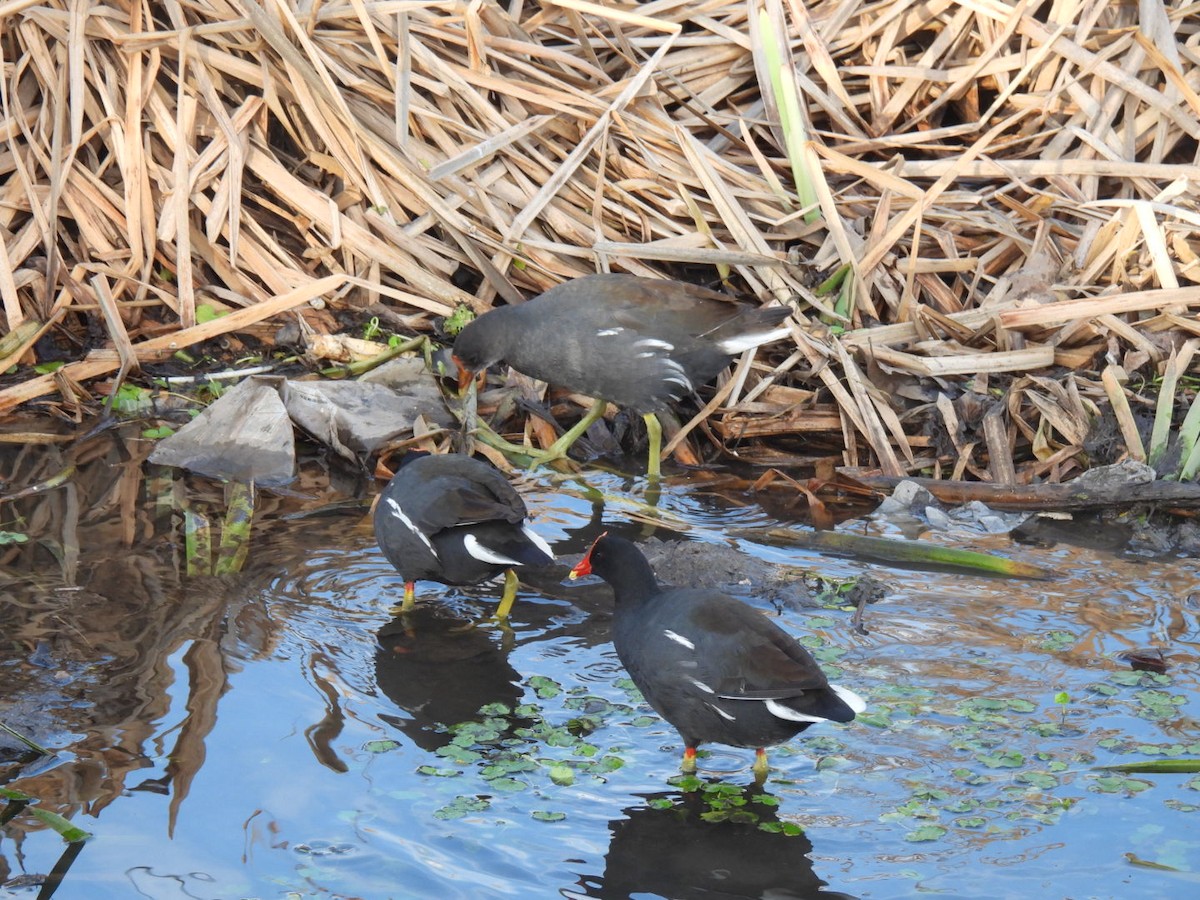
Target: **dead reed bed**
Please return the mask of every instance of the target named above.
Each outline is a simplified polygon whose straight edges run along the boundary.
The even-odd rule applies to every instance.
[[[994,0],[659,0],[650,3],[211,0],[89,3],[82,0],[0,0],[0,292],[4,321],[0,412],[33,401],[73,417],[96,387],[189,345],[299,313],[317,323],[313,309],[386,308],[412,334],[464,303],[478,312],[600,268],[724,281],[760,302],[795,304],[794,345],[747,357],[694,424],[714,444],[750,446],[759,461],[833,464],[1014,483],[1066,479],[1099,458],[1093,423],[1110,420],[1109,456],[1146,456],[1138,426],[1163,387],[1169,402],[1190,390],[1200,306],[1200,6],[1194,3]],[[57,353],[68,364],[42,375],[32,365]]]

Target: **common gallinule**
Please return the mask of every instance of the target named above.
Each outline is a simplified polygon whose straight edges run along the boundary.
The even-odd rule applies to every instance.
[[[449,585],[475,584],[505,573],[505,587],[496,613],[500,619],[508,616],[519,585],[513,567],[549,565],[555,559],[549,545],[525,524],[527,510],[521,498],[501,473],[483,461],[457,454],[434,455],[409,453],[379,498],[374,515],[375,536],[385,556],[406,581],[402,609],[411,609],[415,599],[414,581],[430,580]]]
[[[570,572],[571,579],[593,573],[610,584],[614,590],[613,642],[618,656],[648,703],[679,732],[685,746],[682,771],[694,773],[696,748],[703,741],[756,749],[755,774],[760,781],[767,776],[766,747],[784,742],[818,721],[850,722],[866,704],[852,691],[830,684],[816,662],[798,642],[753,608],[714,589],[660,586],[647,559],[632,542],[606,533],[597,538],[583,559]]]
[[[661,428],[655,414],[666,410],[725,369],[739,352],[789,335],[788,329],[779,325],[792,311],[786,307],[750,308],[738,305],[722,294],[686,283],[620,274],[599,274],[569,280],[526,302],[493,309],[462,328],[452,350],[460,372],[460,388],[466,388],[474,374],[501,360],[527,375],[597,399],[583,419],[535,459],[542,461],[558,458],[603,414],[606,402],[633,409],[645,418],[650,440],[649,473],[653,479],[659,476]]]

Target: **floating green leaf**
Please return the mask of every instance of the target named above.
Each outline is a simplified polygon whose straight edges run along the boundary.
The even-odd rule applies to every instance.
[[[1137,779],[1133,779],[1114,776],[1103,776],[1097,778],[1089,789],[1102,793],[1139,793],[1152,787],[1151,783]]]
[[[556,822],[565,820],[568,817],[566,813],[557,811],[535,810],[531,812],[531,817],[536,820],[546,822]]]
[[[913,791],[913,797],[923,801],[940,801],[948,799],[950,795],[949,792],[943,789],[924,786],[918,788]]]
[[[1043,635],[1039,642],[1040,648],[1048,652],[1062,652],[1073,646],[1077,641],[1077,637],[1074,633],[1063,630],[1051,630]]]
[[[454,777],[462,774],[462,770],[449,768],[443,768],[427,765],[422,765],[417,768],[417,773],[421,775],[435,777]]]
[[[608,774],[624,767],[625,761],[613,755],[605,755],[599,759],[581,764],[579,769],[590,774],[599,775]]]
[[[1016,775],[1016,781],[1026,784],[1041,790],[1048,790],[1058,786],[1060,782],[1058,778],[1051,774],[1046,772],[1023,772]]]
[[[540,765],[534,760],[523,757],[516,758],[500,758],[483,768],[481,775],[485,780],[491,780],[501,777],[523,772],[535,771]]]
[[[946,835],[947,829],[942,826],[929,824],[931,825],[924,825],[905,835],[905,840],[911,842],[925,842],[936,841]]]
[[[464,765],[478,760],[482,758],[481,754],[473,750],[456,745],[452,744],[439,748],[435,752],[437,755],[445,757],[457,764]]]
[[[388,752],[395,749],[401,745],[397,741],[389,739],[380,739],[366,742],[362,747],[366,752],[373,753],[381,753]]]
[[[667,782],[672,785],[677,787],[682,791],[690,793],[699,790],[703,787],[704,783],[694,775],[685,774],[668,777]]]
[[[1016,768],[1025,764],[1025,756],[1017,750],[1004,750],[996,753],[986,754],[978,754],[976,757],[978,761],[989,768]]]
[[[439,819],[448,820],[463,818],[473,812],[481,812],[490,808],[490,802],[482,798],[467,796],[458,796],[449,804],[440,808],[434,812],[434,816]]]
[[[561,686],[554,680],[544,676],[538,675],[530,676],[529,685],[536,693],[540,699],[552,699],[560,694],[562,690]]]
[[[510,793],[526,790],[530,786],[525,783],[516,779],[505,777],[500,777],[488,780],[488,786],[493,790]]]

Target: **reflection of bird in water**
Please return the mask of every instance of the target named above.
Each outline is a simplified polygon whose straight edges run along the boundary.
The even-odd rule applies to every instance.
[[[854,900],[849,894],[821,891],[826,884],[814,871],[809,855],[814,847],[806,835],[762,830],[762,824],[780,823],[777,807],[761,802],[762,790],[750,786],[738,794],[699,791],[645,795],[645,804],[624,810],[625,818],[610,821],[611,839],[602,877],[584,876],[580,882],[586,897],[612,900],[634,896],[658,896],[676,900],[730,898],[811,898],[815,900]]]
[[[500,645],[504,634],[478,628],[433,605],[418,605],[410,612],[398,616],[379,631],[375,663],[376,683],[380,691],[408,715],[384,715],[380,718],[404,731],[416,745],[429,752],[449,744],[453,736],[441,727],[482,719],[479,710],[490,703],[503,703],[511,709],[521,702],[520,674],[508,663],[507,650]],[[514,727],[529,724],[511,718]]]

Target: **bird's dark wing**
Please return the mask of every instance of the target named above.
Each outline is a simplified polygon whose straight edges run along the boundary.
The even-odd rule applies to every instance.
[[[804,692],[828,687],[827,679],[817,663],[797,641],[764,615],[744,604],[722,595],[715,595],[697,607],[692,619],[705,633],[719,635],[713,656],[723,661],[721,668],[713,673],[715,687],[721,696],[739,699],[783,699]]]
[[[498,496],[503,492],[492,489],[495,485],[482,485],[476,481],[453,476],[443,476],[436,479],[438,496],[436,501],[426,506],[414,520],[424,532],[431,534],[445,528],[491,521],[499,521],[517,524],[523,521],[526,515],[526,509],[519,496],[501,477],[501,484],[511,492],[511,496]]]

